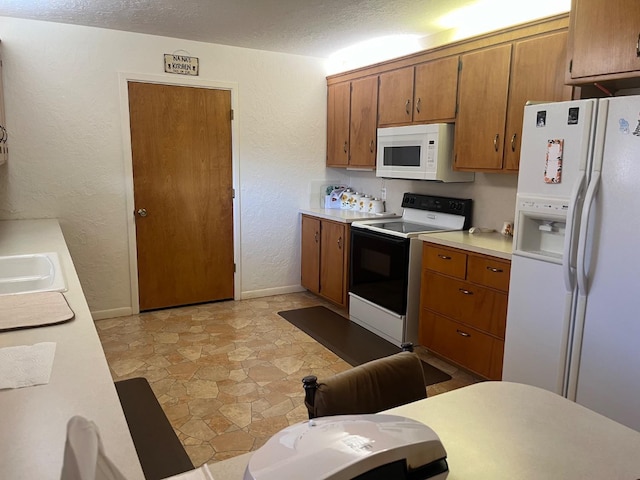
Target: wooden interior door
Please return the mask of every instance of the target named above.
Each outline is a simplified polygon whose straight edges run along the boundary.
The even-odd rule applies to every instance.
[[[234,298],[233,211],[231,126],[231,91],[133,82],[128,82],[135,206],[139,301],[141,311],[167,307]]]

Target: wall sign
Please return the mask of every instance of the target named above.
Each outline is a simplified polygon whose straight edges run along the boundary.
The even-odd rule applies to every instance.
[[[199,59],[196,57],[172,54],[164,54],[164,72],[169,73],[195,76],[199,76]]]

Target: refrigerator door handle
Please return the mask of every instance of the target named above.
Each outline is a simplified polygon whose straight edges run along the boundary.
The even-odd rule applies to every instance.
[[[576,244],[575,235],[577,226],[576,215],[578,208],[578,200],[583,191],[586,178],[586,172],[581,169],[580,176],[574,186],[570,199],[570,207],[567,215],[566,224],[565,236],[563,248],[563,272],[565,287],[568,293],[574,291],[576,265],[574,264]]]
[[[592,172],[592,177],[586,192],[584,206],[581,219],[577,257],[577,283],[580,296],[586,296],[588,292],[588,281],[586,269],[587,234],[589,225],[589,220],[597,192],[599,188],[601,175],[600,171],[596,170]]]

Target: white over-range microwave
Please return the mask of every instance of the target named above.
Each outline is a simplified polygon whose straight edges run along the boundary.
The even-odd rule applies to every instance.
[[[454,124],[432,124],[377,128],[377,143],[376,176],[390,178],[439,181],[444,182],[470,182],[474,180],[474,173],[453,171],[453,146]]]

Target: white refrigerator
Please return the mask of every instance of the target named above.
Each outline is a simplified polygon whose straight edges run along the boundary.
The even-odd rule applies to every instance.
[[[640,430],[640,95],[530,105],[525,108],[515,218],[514,239],[505,343],[503,379],[538,386],[562,395],[634,429]]]

